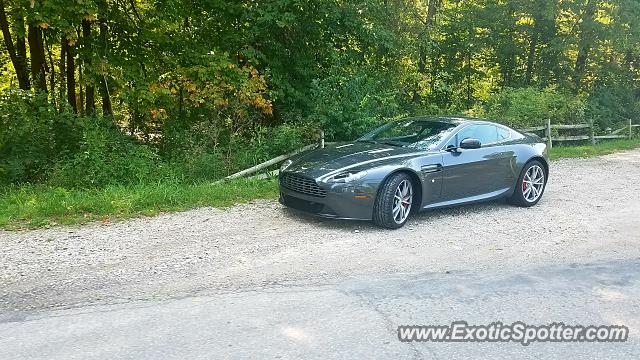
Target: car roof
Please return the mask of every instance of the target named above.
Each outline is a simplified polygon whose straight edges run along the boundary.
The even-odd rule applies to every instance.
[[[398,121],[412,120],[421,121],[428,121],[446,123],[455,125],[468,124],[472,123],[476,124],[480,124],[484,123],[489,124],[500,125],[483,119],[470,117],[454,116],[418,116],[416,117],[412,117],[400,119]]]

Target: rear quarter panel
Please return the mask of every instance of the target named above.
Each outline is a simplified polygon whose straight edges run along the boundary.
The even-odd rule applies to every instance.
[[[530,143],[522,142],[517,144],[507,145],[514,151],[515,155],[514,162],[512,166],[512,175],[514,179],[518,179],[525,165],[531,160],[536,159],[542,162],[547,168],[547,179],[549,175],[549,162],[547,148],[546,144],[541,142]],[[514,181],[512,191],[514,190],[516,181]]]

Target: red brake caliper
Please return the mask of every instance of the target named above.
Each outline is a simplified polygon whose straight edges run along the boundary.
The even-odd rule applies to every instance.
[[[524,192],[526,189],[526,183],[523,179],[522,186],[522,191]]]

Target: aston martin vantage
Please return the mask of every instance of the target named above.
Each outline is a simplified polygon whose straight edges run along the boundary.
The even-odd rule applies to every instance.
[[[280,202],[286,206],[324,217],[340,219],[371,220],[381,227],[394,229],[404,226],[411,214],[419,211],[504,198],[516,206],[528,207],[537,204],[542,198],[549,175],[549,165],[546,144],[537,136],[520,132],[501,124],[477,119],[452,117],[425,118],[419,117],[389,122],[351,142],[335,144],[303,153],[284,162],[279,173]]]

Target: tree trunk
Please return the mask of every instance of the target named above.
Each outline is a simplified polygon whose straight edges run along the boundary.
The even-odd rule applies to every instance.
[[[0,27],[2,31],[4,42],[15,70],[20,89],[28,90],[30,87],[29,77],[26,66],[26,47],[24,42],[24,38],[18,35],[15,48],[14,46],[9,27],[8,20],[6,14],[4,1],[0,0]],[[25,56],[19,56],[23,54]]]
[[[103,70],[100,89],[102,101],[102,106],[103,116],[108,116],[113,114],[112,106],[110,98],[110,93],[107,78]],[[107,34],[108,30],[107,25],[104,21],[101,21],[99,26],[101,43],[105,44],[106,48],[107,41]],[[104,53],[103,56],[107,56]],[[104,50],[106,54],[106,49]]]
[[[56,77],[54,59],[53,61],[53,56],[50,44],[50,40],[44,35],[43,40],[44,46],[47,52],[49,63],[50,70],[49,72],[50,76],[49,79],[50,85],[50,92],[52,96],[52,100],[55,106],[56,101],[55,82]]]
[[[467,52],[467,67],[466,76],[467,84],[466,88],[467,100],[467,109],[470,109],[472,104],[472,83],[471,79],[472,67],[471,56],[471,52]]]
[[[594,33],[593,29],[594,23],[594,18],[597,8],[597,0],[589,0],[586,5],[584,16],[582,21],[578,47],[578,54],[576,58],[574,73],[574,79],[575,92],[580,92],[582,84],[581,84],[586,68],[588,57],[591,50],[591,46],[594,40]]]
[[[19,76],[22,76],[24,81],[28,89],[31,85],[27,67],[28,61],[27,57],[26,40],[24,36],[18,36],[16,39],[16,49],[17,53],[16,56],[21,68]],[[22,29],[24,34],[26,30],[23,25]],[[19,20],[22,21],[22,19]]]
[[[530,85],[532,77],[534,61],[538,39],[538,35],[537,33],[533,35],[530,41],[530,42],[527,60],[526,77],[526,86]]]
[[[59,61],[60,77],[59,95],[60,103],[60,110],[62,111],[64,108],[63,104],[64,102],[66,87],[66,44],[66,40],[63,35],[60,47],[60,63]]]
[[[78,113],[82,116],[86,115],[85,114],[84,97],[84,91],[83,82],[84,84],[83,75],[83,65],[81,60],[79,60],[76,64],[78,75],[78,91],[77,100]]]
[[[421,47],[420,46],[419,52],[418,67],[418,71],[420,74],[424,74],[426,71],[426,54],[423,48]]]
[[[103,116],[108,116],[113,114],[112,105],[110,99],[110,95],[108,86],[106,78],[103,78],[104,82],[104,84],[101,88],[102,106]]]
[[[426,54],[422,46],[420,46],[418,58],[418,73],[422,75],[426,74]],[[422,98],[418,91],[419,85],[415,87],[418,88],[414,91],[413,98],[413,102],[416,103],[420,103]]]
[[[93,54],[93,50],[91,42],[91,25],[89,21],[83,18],[82,23],[83,35],[86,49],[85,64],[84,68],[86,73],[85,75],[90,75],[92,71],[91,64],[91,57]],[[86,114],[91,115],[95,115],[95,92],[93,84],[93,76],[85,76],[86,86]]]
[[[46,79],[46,63],[41,29],[36,25],[28,25],[28,37],[31,65],[31,72],[32,78],[38,89],[47,92]]]
[[[500,64],[499,68],[502,74],[503,81],[502,82],[502,88],[514,86],[515,80],[517,79],[516,68],[517,58],[515,49],[510,46],[502,47],[499,51],[500,55],[498,57]],[[507,1],[505,3],[506,7],[505,12],[507,17],[503,20],[508,22],[515,21],[516,17],[516,6],[513,2]],[[505,35],[509,44],[516,44],[518,36],[514,27],[508,27],[505,31]]]
[[[76,97],[75,70],[74,52],[73,47],[69,45],[67,39],[63,39],[62,44],[64,51],[66,55],[66,73],[67,95],[67,100],[71,106],[75,114],[79,113],[78,112]]]
[[[20,72],[28,88],[32,87],[31,86],[29,75],[27,67],[28,62],[27,57],[26,40],[23,35],[18,35],[16,38],[16,44],[17,58],[20,63],[21,68]],[[25,34],[26,30],[23,17],[19,16],[14,20],[16,26],[19,27],[19,34]]]
[[[424,33],[428,35],[430,41],[431,41],[429,31],[433,24],[437,9],[439,5],[441,0],[429,0],[427,11],[427,16],[424,22]],[[427,75],[427,55],[424,46],[420,43],[418,46],[418,73],[422,75]],[[421,100],[421,96],[416,89],[413,95],[413,101],[418,104]]]
[[[439,4],[440,0],[430,0],[428,6],[427,13],[426,26],[430,28],[433,23],[433,19],[434,20],[437,8]]]

